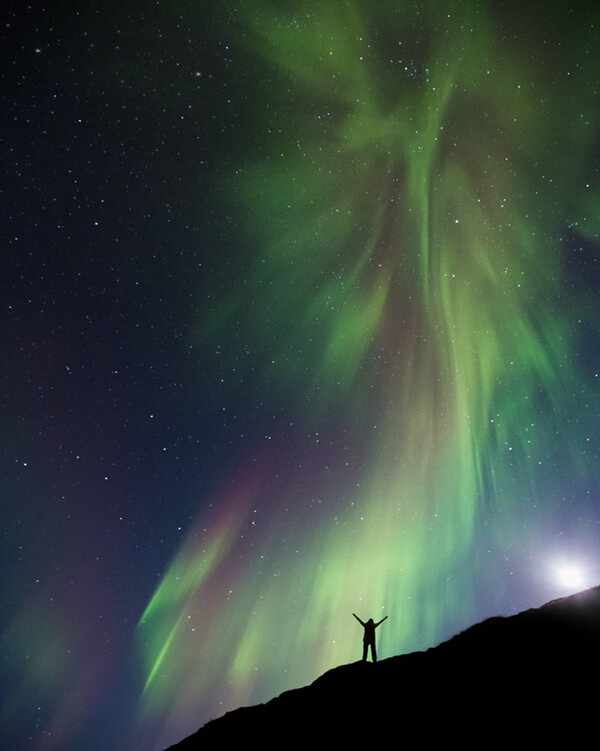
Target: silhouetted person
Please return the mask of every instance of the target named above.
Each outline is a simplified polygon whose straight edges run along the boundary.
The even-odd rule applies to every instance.
[[[388,616],[385,616],[380,622],[375,623],[371,617],[365,624],[357,615],[353,613],[354,616],[364,628],[363,645],[363,655],[362,660],[365,661],[367,660],[368,647],[371,646],[371,654],[373,663],[377,662],[375,635],[375,630],[382,622],[386,620]]]

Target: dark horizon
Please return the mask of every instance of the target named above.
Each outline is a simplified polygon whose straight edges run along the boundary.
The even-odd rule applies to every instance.
[[[554,747],[558,744],[586,745],[595,711],[595,696],[581,676],[585,665],[595,664],[600,656],[600,586],[506,617],[493,617],[471,627],[438,646],[429,650],[389,658],[380,663],[357,662],[332,669],[308,686],[285,693],[264,704],[237,709],[208,724],[166,751],[197,751],[209,744],[235,743],[260,734],[266,748],[279,747],[282,737],[293,735],[295,744],[314,743],[316,726],[320,744],[335,742],[353,747],[371,742],[375,733],[381,737],[397,736],[410,748],[459,740],[464,748],[479,748],[493,741],[496,746],[533,744],[537,748]]]

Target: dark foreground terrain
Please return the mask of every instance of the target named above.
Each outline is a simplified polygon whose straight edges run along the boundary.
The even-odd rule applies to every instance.
[[[510,617],[495,617],[474,626],[433,649],[386,659],[376,664],[359,662],[332,669],[307,687],[287,692],[265,704],[235,710],[205,725],[199,731],[174,746],[168,751],[198,751],[231,743],[257,743],[260,748],[324,748],[336,743],[353,749],[368,744],[381,748],[428,749],[458,744],[461,749],[530,748],[593,748],[597,742],[600,652],[600,586]]]

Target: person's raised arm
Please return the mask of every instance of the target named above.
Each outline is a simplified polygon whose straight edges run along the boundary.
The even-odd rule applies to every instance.
[[[353,613],[353,616],[358,620],[360,624],[364,627],[365,624],[364,623],[357,615]]]
[[[379,625],[388,618],[387,614],[383,619],[376,624],[374,625],[378,626]]]

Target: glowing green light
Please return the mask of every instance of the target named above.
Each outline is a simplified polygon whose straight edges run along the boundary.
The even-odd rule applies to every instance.
[[[593,128],[572,130],[538,114],[540,98],[554,115],[560,107],[525,43],[511,46],[482,3],[448,2],[442,14],[438,3],[321,2],[298,4],[297,13],[270,2],[253,3],[244,20],[243,40],[266,67],[256,94],[265,102],[261,133],[244,169],[226,182],[240,220],[258,250],[243,290],[236,288],[206,328],[243,319],[247,335],[266,356],[252,365],[264,375],[264,404],[274,391],[292,394],[306,432],[337,423],[341,442],[348,433],[361,443],[360,483],[349,490],[329,487],[315,469],[304,475],[304,454],[289,456],[279,469],[259,471],[247,496],[242,483],[213,506],[230,508],[229,526],[208,534],[208,544],[191,535],[153,599],[139,629],[149,644],[145,706],[173,712],[173,722],[190,709],[193,694],[206,696],[225,675],[228,706],[269,698],[269,689],[298,686],[337,664],[359,658],[360,638],[350,613],[389,617],[379,643],[381,656],[432,644],[448,621],[466,626],[473,611],[470,582],[475,575],[473,542],[477,529],[489,519],[497,520],[489,539],[506,534],[505,519],[527,503],[539,503],[563,466],[575,477],[586,468],[567,420],[573,387],[587,389],[571,362],[568,312],[559,304],[562,288],[561,227],[577,193],[585,193],[582,177]],[[570,157],[559,181],[548,177],[556,165],[547,153],[559,134]],[[587,104],[597,77],[589,75],[589,83],[571,91],[574,113],[580,101],[588,119],[597,119]],[[259,527],[247,532],[253,503],[263,510]],[[202,639],[189,630],[188,618],[202,622]],[[598,201],[586,193],[590,216]],[[317,493],[325,498],[322,506],[310,505]],[[291,684],[280,685],[283,665]]]

